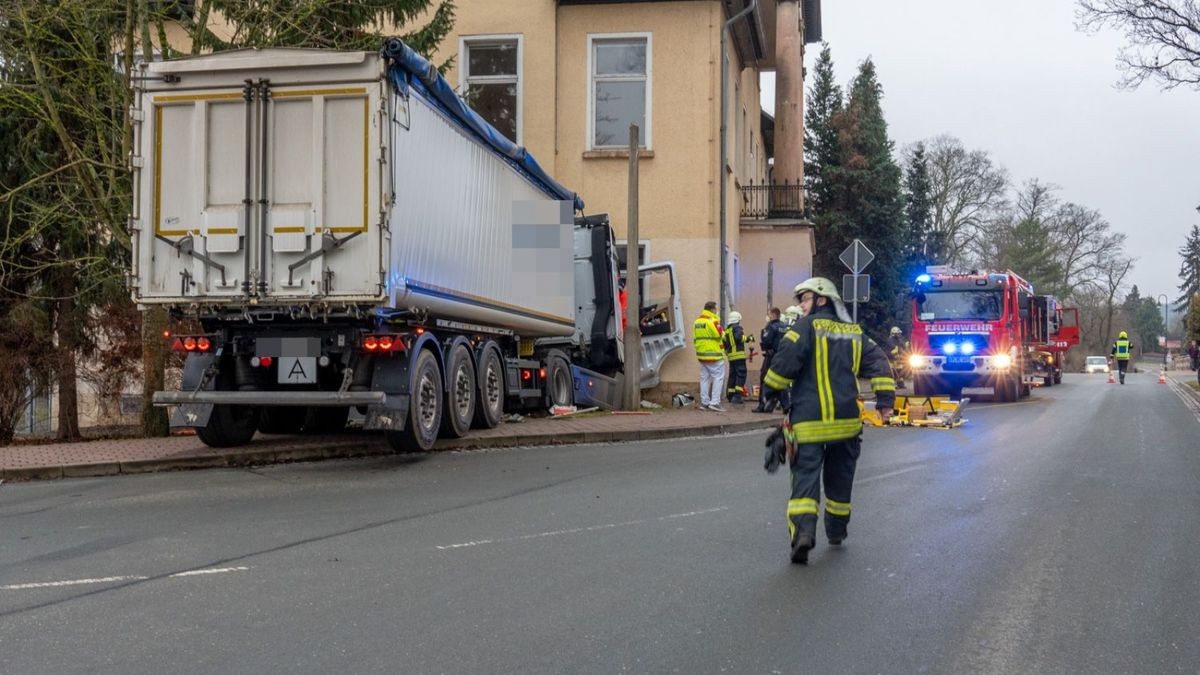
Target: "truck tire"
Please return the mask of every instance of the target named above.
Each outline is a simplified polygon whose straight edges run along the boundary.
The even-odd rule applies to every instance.
[[[298,406],[262,406],[258,424],[258,431],[265,434],[295,434],[300,433],[305,424],[307,408]]]
[[[431,450],[436,441],[441,423],[444,399],[442,374],[436,356],[429,349],[422,349],[416,356],[411,370],[410,399],[407,422],[404,431],[386,433],[386,438],[393,449],[400,452],[414,452]]]
[[[1016,401],[1019,394],[1020,384],[1016,377],[1020,377],[1011,373],[1006,375],[997,376],[994,386],[994,392],[993,401],[1007,403]]]
[[[493,343],[486,343],[479,353],[477,375],[479,395],[476,401],[473,427],[484,429],[494,428],[500,424],[503,418],[505,393],[504,366],[499,353]]]
[[[217,448],[237,447],[249,442],[257,430],[260,417],[260,409],[254,406],[214,405],[208,426],[196,428],[197,437],[207,446]]]
[[[1061,371],[1057,371],[1052,378],[1055,385],[1060,385],[1062,382],[1062,378],[1063,376]]]
[[[574,381],[569,362],[561,356],[553,355],[547,361],[547,370],[546,381],[548,405],[553,406],[573,406],[573,399]]]
[[[915,397],[922,397],[931,395],[927,377],[914,376],[912,380],[912,395]]]
[[[346,406],[336,407],[313,406],[308,408],[304,429],[306,433],[315,434],[333,434],[341,432],[344,428],[349,417],[350,408]]]
[[[446,356],[446,382],[445,403],[441,423],[441,436],[445,438],[461,438],[469,431],[475,416],[475,410],[478,398],[478,389],[476,373],[466,341],[453,344]]]

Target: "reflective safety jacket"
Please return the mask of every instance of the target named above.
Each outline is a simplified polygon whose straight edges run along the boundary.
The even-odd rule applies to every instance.
[[[722,339],[723,349],[730,361],[742,360],[746,360],[746,353],[744,332],[741,324],[735,323],[728,327],[724,332]]]
[[[1111,354],[1115,359],[1128,361],[1131,357],[1131,352],[1133,345],[1129,339],[1125,338],[1118,338],[1113,344]]]
[[[791,389],[790,436],[797,443],[821,443],[856,437],[861,433],[858,377],[869,378],[879,408],[893,407],[895,400],[895,383],[890,365],[883,350],[867,336],[857,324],[840,322],[831,307],[823,306],[797,321],[784,336],[764,380],[764,384],[774,390]]]
[[[905,352],[909,350],[909,343],[902,337],[889,337],[888,344],[888,355],[891,360],[896,361],[900,360]]]
[[[713,362],[725,359],[721,340],[723,332],[718,316],[712,312],[704,310],[694,323],[694,346],[697,359],[702,362]]]

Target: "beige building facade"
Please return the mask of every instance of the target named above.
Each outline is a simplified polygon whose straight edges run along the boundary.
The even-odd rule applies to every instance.
[[[719,301],[721,189],[726,190],[726,306],[743,313],[745,329],[755,334],[764,326],[769,295],[776,306],[791,305],[790,288],[812,274],[813,232],[797,212],[781,217],[767,208],[750,208],[771,200],[750,186],[763,186],[771,178],[771,117],[761,113],[759,75],[775,68],[776,34],[789,28],[775,25],[777,0],[760,0],[754,10],[731,27],[728,43],[727,163],[721,167],[721,30],[728,19],[750,4],[741,0],[458,0],[455,30],[441,45],[434,61],[454,63],[446,78],[491,122],[528,149],[555,178],[584,198],[588,213],[608,212],[620,240],[628,228],[628,124],[640,126],[639,236],[645,262],[674,261],[689,345],[692,321],[707,300]],[[670,356],[663,369],[660,396],[695,387],[699,371],[690,349]],[[803,23],[791,27],[803,42]]]

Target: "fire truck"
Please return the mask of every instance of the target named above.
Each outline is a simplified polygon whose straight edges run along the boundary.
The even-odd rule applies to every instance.
[[[1048,305],[1043,311],[1051,320],[1049,339],[1036,347],[1036,371],[1041,375],[1043,387],[1061,384],[1065,365],[1065,356],[1070,348],[1080,343],[1079,320],[1078,309],[1058,306],[1055,298],[1051,296],[1038,296],[1034,301]]]
[[[991,389],[995,401],[1010,402],[1029,395],[1031,387],[1061,380],[1061,359],[1058,343],[1063,342],[1062,353],[1070,346],[1071,338],[1054,339],[1061,331],[1062,314],[1052,296],[1036,296],[1033,286],[1014,272],[960,272],[946,267],[932,267],[916,278],[912,296],[912,331],[909,361],[915,396],[947,395],[957,399],[965,389]],[[1051,361],[1059,364],[1059,372],[1047,371],[1046,358],[1038,355],[1052,345]],[[1073,340],[1078,341],[1077,319]]]

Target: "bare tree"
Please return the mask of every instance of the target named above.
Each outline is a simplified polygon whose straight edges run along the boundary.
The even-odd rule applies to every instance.
[[[1109,258],[1123,249],[1126,236],[1122,233],[1112,232],[1109,224],[1098,211],[1073,203],[1063,203],[1055,212],[1051,225],[1057,248],[1057,258],[1062,270],[1063,277],[1060,290],[1063,298],[1071,298],[1079,289],[1099,282],[1104,275],[1104,267]]]
[[[1105,27],[1113,28],[1123,33],[1129,44],[1118,52],[1118,65],[1124,74],[1120,82],[1123,87],[1136,88],[1147,80],[1156,80],[1165,90],[1184,85],[1200,90],[1200,3],[1195,0],[1079,0],[1077,15],[1078,28],[1093,32]]]
[[[947,262],[951,264],[963,263],[998,211],[1004,207],[1009,181],[1006,169],[994,163],[987,151],[966,149],[960,140],[952,136],[942,135],[926,141],[932,213],[931,229],[943,243]]]
[[[1104,320],[1101,325],[1103,340],[1101,344],[1107,345],[1112,339],[1113,320],[1117,305],[1116,298],[1124,288],[1124,280],[1133,266],[1134,260],[1118,253],[1106,259],[1102,267],[1101,288],[1104,294]]]

